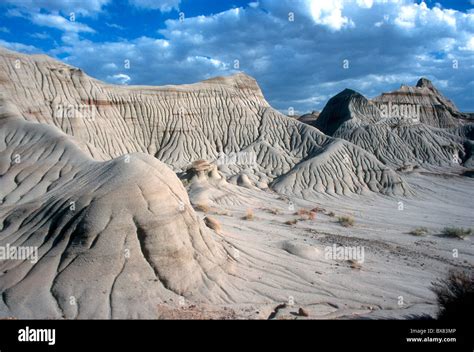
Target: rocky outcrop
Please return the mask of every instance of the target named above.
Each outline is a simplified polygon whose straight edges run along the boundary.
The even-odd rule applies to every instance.
[[[326,134],[332,135],[338,130],[349,130],[364,125],[376,122],[380,120],[380,112],[376,106],[362,95],[354,90],[346,89],[329,100],[325,107],[313,125]]]
[[[219,281],[225,271],[227,254],[204,224],[193,211],[184,188],[178,178],[166,165],[149,155],[137,153],[101,162],[93,160],[82,151],[75,140],[53,126],[23,120],[14,107],[0,100],[0,248],[14,248],[16,252],[32,249],[29,257],[4,258],[0,263],[0,315],[24,318],[156,318],[156,305],[166,299],[184,296],[219,301]]]
[[[311,125],[313,125],[318,118],[320,114],[320,112],[318,111],[312,111],[311,113],[305,114],[297,118],[299,122],[305,123]]]
[[[416,167],[433,168],[441,167],[455,170],[461,167],[471,167],[472,149],[472,125],[465,122],[464,117],[448,99],[444,98],[431,82],[425,79],[420,79],[416,87],[403,86],[400,90],[394,93],[384,94],[372,101],[352,90],[347,89],[330,99],[320,116],[312,125],[331,136],[344,139],[364,149],[374,156],[385,165],[398,170],[411,170]]]
[[[248,179],[251,184],[268,185],[278,179],[279,183],[287,177],[293,177],[291,171],[296,165],[323,159],[337,165],[340,161],[338,155],[330,153],[332,144],[339,142],[308,126],[281,114],[269,106],[254,79],[242,73],[233,76],[216,78],[192,85],[156,87],[132,87],[107,85],[91,78],[81,71],[44,56],[28,56],[2,50],[0,54],[2,88],[27,120],[53,125],[84,143],[93,158],[103,160],[138,152],[150,154],[165,163],[177,172],[183,172],[193,162],[201,159],[215,162],[219,159],[229,160],[220,163],[219,168],[228,180]],[[372,156],[343,141],[348,158],[368,161],[360,163],[361,169],[346,177],[362,181],[348,188],[343,185],[341,179],[326,169],[318,170],[325,175],[309,175],[285,190],[299,192],[305,189],[321,189],[332,188],[337,191],[351,189],[357,192],[368,190],[384,193],[393,191],[392,184],[398,184],[403,181],[395,174],[390,174],[384,182],[372,169],[364,169],[374,162]],[[324,184],[314,184],[306,182],[323,182]],[[310,167],[310,174],[317,171]],[[386,168],[383,164],[375,168]],[[349,168],[345,172],[355,172]]]
[[[414,87],[403,84],[399,90],[388,93],[384,93],[374,99],[374,103],[378,106],[388,111],[410,109],[414,111],[413,117],[425,124],[435,127],[444,128],[455,127],[464,122],[468,119],[468,115],[461,113],[451,101],[442,95],[440,91],[427,78],[421,78]],[[400,111],[399,113],[394,115],[401,115]]]

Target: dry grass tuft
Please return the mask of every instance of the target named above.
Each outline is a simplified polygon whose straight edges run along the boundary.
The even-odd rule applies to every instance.
[[[414,236],[423,236],[427,235],[429,231],[428,230],[426,227],[419,227],[410,231],[409,234],[413,235]]]
[[[433,282],[431,290],[436,294],[439,310],[437,317],[439,320],[464,321],[469,321],[474,310],[474,276],[472,272],[456,271],[451,271],[446,278]]]
[[[442,230],[441,235],[447,237],[452,238],[463,239],[468,236],[472,234],[472,229],[468,229],[453,227],[446,227]]]
[[[347,227],[351,227],[354,225],[355,221],[353,217],[347,216],[341,216],[337,218],[338,222],[341,226]]]
[[[246,215],[242,218],[245,220],[253,220],[255,219],[255,215],[254,214],[253,209],[249,209],[251,208],[247,209]]]
[[[300,220],[314,220],[316,217],[317,212],[313,209],[311,210],[304,209],[300,209],[293,215],[298,215],[300,218]]]

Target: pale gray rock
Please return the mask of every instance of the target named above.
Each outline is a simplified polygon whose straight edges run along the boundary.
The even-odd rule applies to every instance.
[[[228,157],[226,177],[238,176],[236,182],[247,186],[258,183],[260,176],[251,181],[251,175],[265,175],[267,185],[276,184],[281,192],[302,192],[307,189],[342,194],[371,191],[390,194],[405,194],[409,188],[398,175],[367,153],[349,143],[329,137],[315,129],[286,116],[271,108],[254,79],[242,73],[227,77],[220,77],[190,85],[155,87],[108,85],[91,78],[81,71],[42,55],[24,55],[0,49],[0,78],[5,95],[16,106],[25,119],[55,126],[83,143],[93,158],[105,160],[136,152],[151,154],[178,172],[183,172],[194,161],[204,159],[215,163],[222,154]],[[349,159],[356,165],[342,169],[344,180],[332,170],[341,163],[341,158]],[[304,175],[295,182],[295,174]],[[245,169],[247,176],[240,175]]]
[[[0,100],[0,201],[0,246],[35,247],[39,250],[37,260],[8,260],[0,262],[0,311],[1,315],[22,318],[145,318],[156,317],[156,305],[166,299],[192,296],[219,300],[219,281],[227,266],[226,252],[193,211],[184,188],[178,178],[167,166],[147,154],[137,153],[102,162],[93,160],[79,148],[74,140],[53,126],[26,121],[20,117],[15,107]]]

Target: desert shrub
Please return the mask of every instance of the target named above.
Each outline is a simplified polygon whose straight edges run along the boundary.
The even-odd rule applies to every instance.
[[[293,215],[298,215],[300,218],[300,220],[314,220],[316,217],[316,213],[314,210],[300,209]]]
[[[341,226],[347,227],[351,227],[353,226],[355,222],[354,218],[353,218],[349,216],[341,216],[337,218],[338,222]]]
[[[417,227],[408,233],[414,236],[422,236],[427,235],[429,231],[428,230],[426,227]]]
[[[473,272],[455,271],[451,271],[446,278],[433,282],[431,290],[436,294],[438,306],[438,311],[437,318],[443,320],[470,321],[474,306],[474,277]]]
[[[298,220],[296,219],[292,219],[294,220],[289,220],[284,223],[287,225],[293,225],[297,224]]]
[[[330,217],[335,217],[335,213],[331,211],[331,213],[330,211],[327,215]]]
[[[441,234],[446,237],[453,238],[463,239],[468,236],[472,234],[472,230],[471,229],[467,229],[455,227],[446,227],[442,230]]]

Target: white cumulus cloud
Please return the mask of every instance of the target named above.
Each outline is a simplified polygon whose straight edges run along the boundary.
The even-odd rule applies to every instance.
[[[126,75],[127,74],[119,73],[121,74],[117,74],[110,76],[108,76],[108,81],[112,83],[123,85],[125,85],[129,83],[131,79],[130,76]]]

